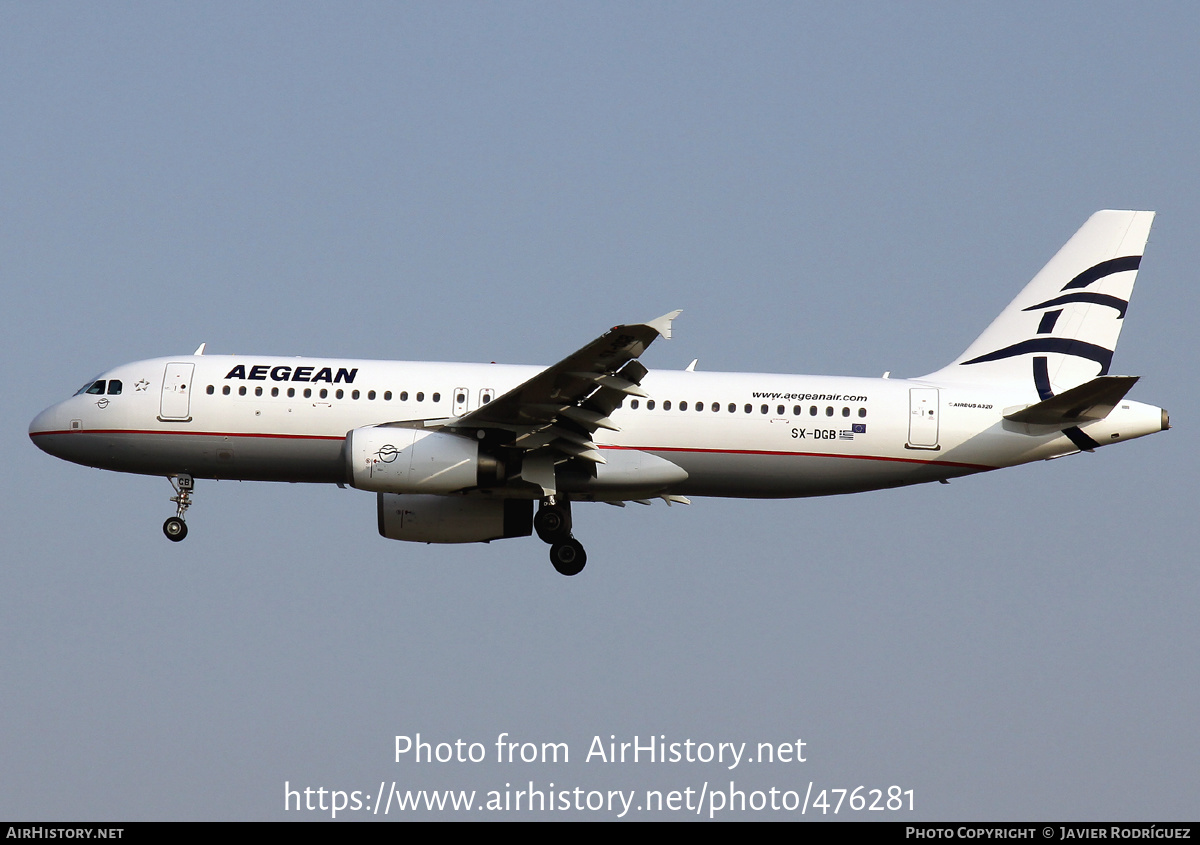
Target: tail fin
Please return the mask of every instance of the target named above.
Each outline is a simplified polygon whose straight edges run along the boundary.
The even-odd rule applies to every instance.
[[[1096,212],[954,363],[924,378],[934,381],[1001,381],[1033,383],[1042,401],[1108,372],[1154,216],[1153,212],[1108,210]]]

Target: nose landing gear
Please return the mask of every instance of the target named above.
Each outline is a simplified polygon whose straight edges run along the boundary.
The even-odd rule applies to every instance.
[[[547,497],[542,502],[534,518],[534,528],[539,538],[550,545],[550,560],[556,571],[567,576],[573,576],[582,571],[586,563],[587,556],[582,544],[571,536],[572,523],[569,500],[555,497]]]
[[[167,477],[176,493],[169,501],[177,504],[177,515],[169,518],[163,523],[163,532],[168,539],[174,542],[182,541],[187,535],[188,531],[184,518],[186,511],[191,505],[191,494],[194,489],[194,481],[191,475],[185,474]]]

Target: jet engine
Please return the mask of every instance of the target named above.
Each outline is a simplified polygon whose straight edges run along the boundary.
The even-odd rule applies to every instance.
[[[532,532],[533,500],[411,494],[379,493],[377,497],[379,532],[384,538],[429,543],[453,543],[484,542],[496,539],[529,536]]]
[[[359,489],[384,493],[414,493],[447,494],[468,488],[493,486],[504,481],[504,466],[500,461],[481,451],[479,442],[465,436],[415,428],[386,426],[370,426],[352,430],[347,435],[344,448],[348,484]]]

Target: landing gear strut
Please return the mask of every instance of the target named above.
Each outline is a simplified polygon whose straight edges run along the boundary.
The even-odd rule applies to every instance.
[[[581,543],[573,538],[571,534],[572,523],[569,499],[554,497],[547,497],[542,502],[534,518],[534,528],[539,538],[550,545],[550,559],[555,569],[561,574],[571,576],[578,574],[585,567],[587,556]]]
[[[169,501],[177,504],[177,515],[169,518],[163,523],[163,532],[168,539],[174,542],[182,541],[187,535],[188,531],[184,518],[185,513],[192,503],[191,494],[194,489],[194,481],[191,475],[185,474],[167,477],[176,493]]]

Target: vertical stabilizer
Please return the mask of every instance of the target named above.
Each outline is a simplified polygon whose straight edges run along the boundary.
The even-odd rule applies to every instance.
[[[1094,214],[954,363],[924,378],[935,381],[1030,382],[1042,400],[1108,373],[1154,216],[1153,212],[1106,210]]]

